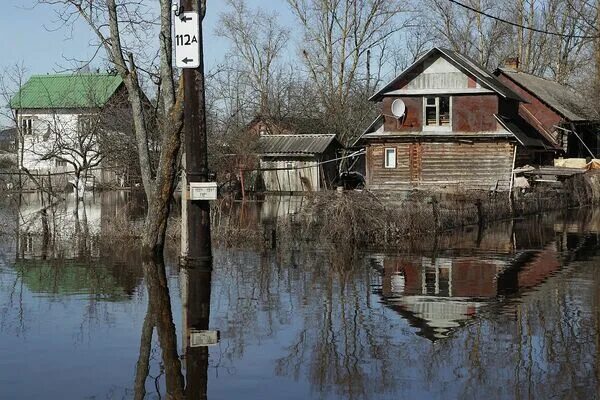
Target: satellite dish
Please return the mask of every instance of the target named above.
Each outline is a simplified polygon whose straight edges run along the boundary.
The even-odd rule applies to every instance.
[[[391,109],[391,111],[394,116],[398,118],[400,118],[404,116],[406,112],[406,106],[403,100],[399,99],[397,99],[392,102]]]

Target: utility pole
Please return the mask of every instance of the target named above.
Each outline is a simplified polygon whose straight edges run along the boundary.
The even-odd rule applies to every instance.
[[[211,248],[210,213],[210,200],[190,200],[190,184],[209,181],[205,100],[205,79],[204,74],[202,22],[205,14],[206,0],[181,0],[181,6],[180,15],[186,12],[198,12],[198,26],[199,60],[197,60],[197,68],[183,68],[184,90],[184,171],[182,197],[182,239],[181,260],[183,265],[191,267],[197,266],[211,269],[212,254]],[[187,55],[183,61],[187,64],[192,59],[188,59]]]
[[[183,315],[182,320],[182,333],[185,369],[186,369],[186,385],[185,394],[187,399],[207,399],[207,392],[209,350],[207,346],[216,345],[218,341],[218,331],[209,331],[210,304],[211,294],[211,271],[203,268],[183,268],[180,277]]]

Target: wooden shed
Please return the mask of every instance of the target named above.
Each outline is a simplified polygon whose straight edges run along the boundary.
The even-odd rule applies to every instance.
[[[294,134],[272,134],[260,136],[258,143],[260,162],[260,168],[266,192],[297,192],[314,191],[331,188],[334,180],[337,176],[338,163],[336,160],[337,152],[343,147],[333,134],[308,134],[304,135]]]
[[[553,146],[514,111],[523,98],[502,83],[492,74],[464,55],[448,49],[433,48],[370,99],[380,104],[381,114],[365,131],[355,144],[366,148],[366,179],[368,188],[390,190],[397,189],[454,187],[458,189],[508,190],[512,183],[512,171],[515,166],[518,148],[543,152],[552,151]]]

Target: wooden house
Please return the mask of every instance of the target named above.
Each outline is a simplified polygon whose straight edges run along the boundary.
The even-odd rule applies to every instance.
[[[266,192],[296,192],[315,191],[332,188],[333,181],[337,176],[337,168],[338,164],[335,159],[338,151],[342,146],[334,134],[264,134],[259,137],[258,144],[261,172]]]
[[[519,68],[519,58],[509,58],[503,68],[496,69],[495,74],[502,83],[527,101],[519,103],[518,115],[525,120],[542,136],[561,150],[560,154],[570,158],[600,158],[600,119],[597,113],[590,109],[585,98],[580,94],[565,85],[523,72]]]
[[[434,47],[369,99],[380,104],[381,114],[361,136],[356,143],[366,149],[366,182],[370,189],[448,188],[461,189],[509,190],[512,184],[513,169],[517,166],[518,153],[526,152],[543,159],[557,151],[555,146],[523,120],[515,110],[526,100],[477,63],[457,52]]]

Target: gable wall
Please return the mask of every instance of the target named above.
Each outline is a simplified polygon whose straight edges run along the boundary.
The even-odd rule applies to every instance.
[[[408,82],[400,88],[409,89],[452,89],[469,88],[470,85],[468,76],[453,65],[441,56],[437,58],[425,60],[420,70],[414,73],[421,72],[416,75]]]
[[[393,88],[389,91],[398,95],[389,95],[383,98],[381,105],[381,111],[384,117],[384,131],[389,132],[421,132],[423,128],[423,97],[427,95],[442,95],[446,93],[453,97],[452,114],[453,131],[459,133],[469,133],[483,131],[498,131],[498,125],[495,116],[499,111],[499,95],[491,90],[483,89],[473,77],[465,73],[443,57],[439,55],[425,60]],[[391,106],[395,99],[402,99],[406,106],[406,116],[400,120],[393,116]],[[405,90],[408,94],[402,94]]]

